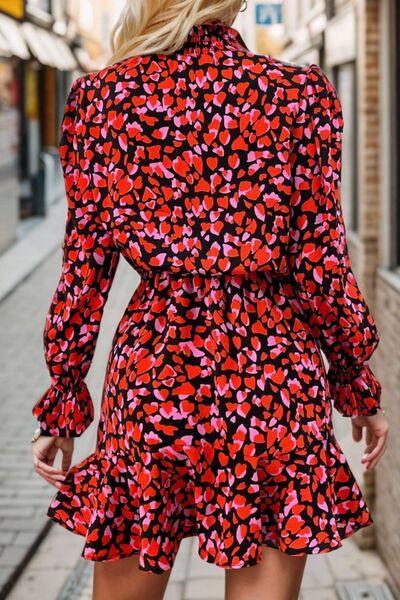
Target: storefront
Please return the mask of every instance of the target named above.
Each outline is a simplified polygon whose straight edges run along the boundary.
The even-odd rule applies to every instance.
[[[24,193],[21,198],[22,217],[45,214],[48,206],[54,202],[62,192],[62,184],[58,158],[56,150],[59,136],[59,126],[66,93],[71,82],[71,73],[78,67],[77,62],[65,41],[51,32],[29,22],[24,22],[21,28],[33,57],[24,64],[23,77],[25,91],[22,118],[23,137],[22,162],[22,175],[24,182]]]
[[[20,83],[20,70],[22,61],[29,58],[29,52],[21,32],[19,22],[12,17],[20,18],[24,17],[23,2],[0,0],[0,161],[0,253],[9,246],[17,236],[20,213],[20,166],[19,161],[21,146],[21,122],[19,109],[22,96],[22,91]]]
[[[78,63],[66,40],[52,30],[53,18],[50,12],[52,5],[46,0],[32,0],[25,5],[24,0],[0,0],[0,220],[0,252],[7,248],[17,236],[21,221],[45,214],[49,205],[63,194],[63,185],[57,151],[60,124],[66,95],[72,80],[79,69]]]

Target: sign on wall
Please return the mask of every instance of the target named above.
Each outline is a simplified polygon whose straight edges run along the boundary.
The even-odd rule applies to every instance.
[[[25,0],[0,0],[0,12],[3,12],[15,18],[20,19],[24,18],[24,10]]]
[[[257,3],[255,7],[256,11],[256,24],[261,25],[267,25],[282,24],[282,6],[280,2],[265,2],[263,3]]]

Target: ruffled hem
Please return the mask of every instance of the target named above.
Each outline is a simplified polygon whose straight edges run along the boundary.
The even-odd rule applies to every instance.
[[[81,435],[93,421],[94,415],[94,408],[90,393],[84,381],[82,380],[75,384],[58,382],[51,386],[42,396],[32,409],[32,414],[38,419],[41,429],[50,435],[64,437],[77,437]]]
[[[328,373],[328,381],[335,408],[344,416],[348,416],[371,415],[375,414],[380,407],[381,385],[372,372],[368,365],[365,363],[356,367],[346,368],[331,364]]]
[[[316,552],[311,549],[307,549],[303,551],[290,550],[286,548],[282,549],[279,544],[271,541],[262,542],[262,546],[278,550],[292,556],[298,557],[329,553],[343,546],[343,542],[358,531],[373,524],[373,520],[371,516],[368,521],[362,522],[357,522],[352,525],[347,525],[345,530],[342,531],[342,536],[339,544],[335,546],[329,545],[323,547]],[[93,562],[110,562],[135,556],[139,557],[139,569],[157,574],[161,574],[173,568],[176,554],[169,563],[165,563],[165,568],[152,567],[151,569],[142,566],[140,559],[140,551],[132,548],[130,550],[114,554],[115,555],[103,558],[94,557],[88,558],[83,550],[81,555],[83,559]],[[207,552],[199,548],[198,555],[204,561],[215,566],[228,570],[232,570],[254,566],[260,563],[261,558],[248,561],[244,564],[239,566],[229,565],[215,561]],[[70,526],[56,513],[49,511],[48,516],[56,523],[63,527],[67,530],[78,535],[85,536],[85,534]],[[177,541],[179,546],[180,542],[184,539],[198,536],[197,530],[195,529],[180,535]]]
[[[140,570],[161,573],[172,568],[182,538],[198,536],[198,555],[204,560],[226,569],[237,569],[257,564],[261,561],[263,545],[297,556],[329,552],[340,547],[344,539],[373,522],[360,490],[332,433],[325,443],[325,465],[297,464],[259,460],[255,467],[252,461],[248,476],[242,482],[240,461],[231,469],[220,466],[217,477],[213,477],[214,464],[207,462],[212,471],[201,466],[201,459],[194,468],[185,451],[180,454],[171,450],[162,456],[137,451],[134,456],[123,454],[109,456],[98,450],[70,469],[64,482],[52,501],[46,515],[65,528],[86,538],[82,554],[83,559],[102,562],[138,555]]]

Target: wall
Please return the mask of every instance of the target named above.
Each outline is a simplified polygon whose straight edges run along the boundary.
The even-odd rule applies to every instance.
[[[383,385],[382,400],[390,425],[390,430],[387,450],[376,472],[376,497],[375,520],[376,541],[379,551],[389,568],[397,588],[395,597],[400,597],[400,513],[399,508],[400,488],[400,360],[400,273],[391,260],[390,243],[392,232],[391,202],[399,203],[398,191],[393,193],[392,184],[392,175],[398,168],[398,157],[394,153],[393,148],[396,141],[399,148],[400,140],[396,138],[393,121],[393,115],[398,109],[398,91],[393,83],[392,68],[397,58],[398,50],[394,36],[393,17],[395,0],[381,0],[379,16],[380,32],[379,36],[380,58],[379,66],[381,77],[380,93],[378,102],[381,133],[380,156],[380,208],[379,262],[381,266],[378,270],[376,290],[376,312],[377,322],[381,337],[380,350],[376,358],[376,373]]]

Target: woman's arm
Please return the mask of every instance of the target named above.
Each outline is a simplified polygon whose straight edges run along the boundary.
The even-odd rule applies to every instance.
[[[317,65],[311,65],[307,70],[307,76],[293,133],[292,171],[293,175],[293,190],[291,202],[291,227],[289,249],[289,264],[300,306],[306,316],[314,335],[330,362],[328,377],[330,389],[336,409],[345,416],[374,415],[380,404],[381,386],[372,373],[367,362],[378,344],[379,339],[374,321],[355,279],[350,263],[340,199],[341,155],[343,121],[341,105],[333,85]]]
[[[90,367],[100,326],[103,310],[115,272],[119,256],[111,235],[101,222],[93,195],[91,176],[92,169],[89,131],[85,123],[84,78],[74,81],[69,95],[62,124],[59,152],[64,175],[68,206],[66,227],[63,246],[63,260],[61,276],[46,319],[44,334],[45,357],[51,377],[52,384],[31,410],[38,420],[42,431],[54,436],[75,437],[81,435],[93,419],[93,404],[84,379]]]

